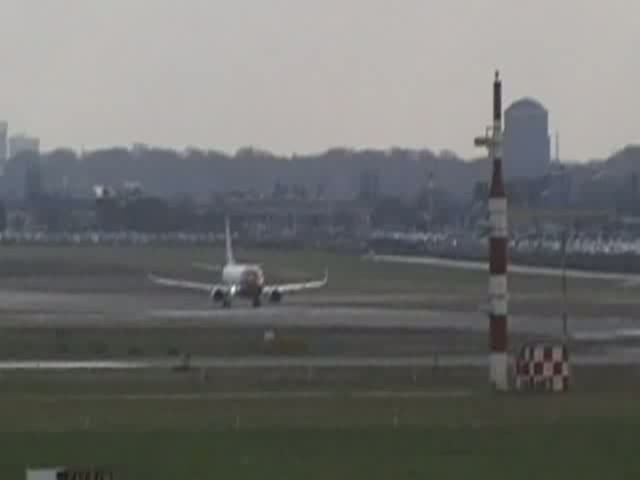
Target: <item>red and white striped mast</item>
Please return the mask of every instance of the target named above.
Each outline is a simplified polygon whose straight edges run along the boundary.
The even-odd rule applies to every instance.
[[[490,320],[489,335],[490,352],[489,365],[489,374],[490,382],[497,391],[507,391],[509,387],[508,376],[507,333],[508,300],[507,273],[508,258],[507,201],[503,177],[502,160],[502,88],[499,72],[496,71],[493,89],[493,125],[487,129],[485,136],[475,139],[475,145],[487,147],[492,165],[492,174],[488,207],[490,224],[489,263],[490,276],[489,281],[489,316]]]

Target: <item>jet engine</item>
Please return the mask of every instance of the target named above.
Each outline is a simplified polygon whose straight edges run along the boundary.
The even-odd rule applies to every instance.
[[[223,301],[224,297],[224,292],[220,289],[213,289],[211,292],[210,296],[213,302],[219,302]]]
[[[269,298],[270,303],[279,303],[282,299],[282,293],[278,290],[273,290],[270,295]]]

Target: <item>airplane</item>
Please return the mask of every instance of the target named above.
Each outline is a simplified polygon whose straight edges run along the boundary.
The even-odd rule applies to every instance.
[[[328,285],[328,270],[325,271],[324,279],[299,283],[275,284],[266,284],[264,274],[261,266],[257,264],[250,264],[236,263],[234,257],[228,216],[225,220],[226,265],[220,266],[196,263],[194,267],[209,271],[221,271],[221,283],[214,284],[161,277],[153,274],[148,275],[149,280],[158,285],[166,287],[171,287],[207,293],[214,303],[221,303],[223,308],[230,308],[233,297],[250,299],[254,308],[260,307],[262,297],[266,297],[270,303],[279,303],[284,295],[309,290],[318,289]]]

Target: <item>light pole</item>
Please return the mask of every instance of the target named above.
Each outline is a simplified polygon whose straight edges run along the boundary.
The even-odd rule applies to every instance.
[[[568,237],[567,230],[566,226],[562,233],[561,249],[562,287],[563,306],[562,317],[562,328],[564,339],[567,340],[568,336],[568,311],[567,288],[566,265],[566,254]]]
[[[490,302],[489,325],[489,343],[490,347],[489,364],[489,374],[490,382],[497,391],[509,391],[508,362],[508,290],[507,283],[508,257],[507,253],[508,249],[507,200],[503,175],[502,155],[503,151],[502,106],[502,85],[498,72],[496,72],[493,87],[493,122],[484,137],[479,137],[474,140],[475,146],[487,148],[492,167],[492,174],[488,201],[489,219],[491,228],[489,242],[489,297]]]

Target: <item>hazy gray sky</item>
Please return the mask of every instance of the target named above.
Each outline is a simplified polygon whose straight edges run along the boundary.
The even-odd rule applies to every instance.
[[[506,103],[524,95],[538,97],[551,111],[552,130],[560,129],[563,156],[580,159],[606,155],[626,144],[640,141],[640,1],[621,0],[312,0],[0,0],[0,59],[0,117],[10,121],[10,130],[39,134],[46,149],[62,145],[91,148],[137,141],[176,147],[194,145],[231,151],[248,144],[282,153],[319,151],[331,146],[380,147],[396,146],[447,148],[466,156],[476,153],[471,142],[490,120],[492,74],[496,66],[504,73]]]

